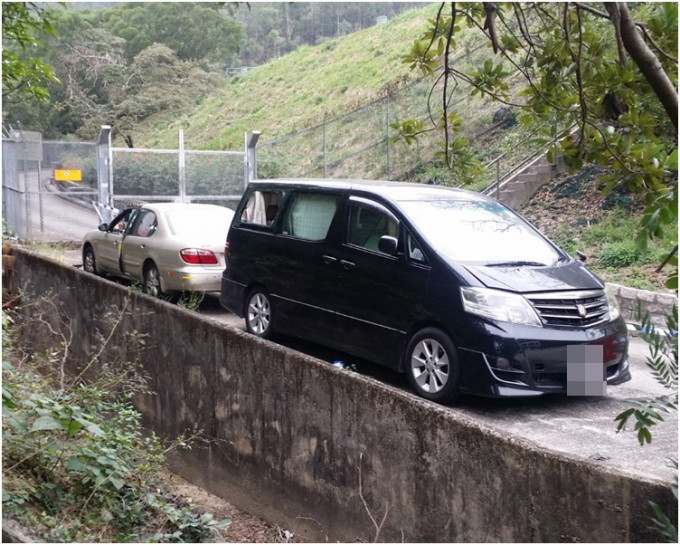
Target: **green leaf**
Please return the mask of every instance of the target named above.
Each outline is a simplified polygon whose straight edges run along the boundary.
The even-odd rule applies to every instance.
[[[31,432],[49,430],[63,430],[64,427],[60,421],[49,415],[43,415],[36,419],[31,427]]]
[[[118,490],[119,490],[125,485],[125,481],[122,479],[116,477],[110,476],[109,475],[109,480],[114,487]]]
[[[67,461],[66,465],[66,469],[70,471],[80,471],[85,469],[86,465],[76,456],[71,456]]]
[[[652,440],[652,436],[650,431],[649,428],[645,427],[641,427],[639,431],[638,432],[638,440],[640,444],[640,445],[644,445],[646,441],[646,443],[650,444]]]
[[[87,431],[96,436],[103,437],[105,434],[101,428],[96,424],[83,418],[76,417],[74,420],[81,424]]]
[[[70,436],[83,428],[82,424],[74,420],[68,419],[63,419],[61,421],[64,428]]]

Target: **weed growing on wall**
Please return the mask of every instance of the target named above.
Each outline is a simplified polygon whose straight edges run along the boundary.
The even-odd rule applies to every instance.
[[[52,330],[60,341],[47,351],[39,354],[20,350],[14,318],[3,310],[3,437],[3,516],[15,519],[49,542],[198,542],[213,537],[229,524],[228,520],[218,521],[209,513],[202,514],[169,493],[159,477],[165,463],[164,453],[187,442],[181,438],[173,445],[163,445],[157,436],[142,434],[141,416],[132,405],[132,393],[146,390],[143,373],[133,370],[133,363],[99,366],[97,373],[82,373],[77,377],[66,376],[62,367],[71,339],[68,319],[61,315],[62,322]],[[100,358],[111,334],[103,330],[95,343],[93,359]],[[44,313],[38,312],[37,327],[54,311],[60,311],[59,305],[53,301]],[[104,321],[114,328],[121,323],[123,313],[114,310],[110,317],[119,321]],[[46,302],[34,305],[36,313]],[[98,377],[88,380],[85,375]]]

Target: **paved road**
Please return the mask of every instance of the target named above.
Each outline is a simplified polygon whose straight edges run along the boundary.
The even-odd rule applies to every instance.
[[[42,180],[43,191],[39,192],[37,172],[29,172],[26,182],[27,196],[29,215],[28,234],[25,238],[35,241],[46,242],[74,242],[82,240],[83,235],[89,230],[96,229],[99,222],[99,218],[93,207],[89,203],[94,197],[86,197],[81,200],[66,197],[55,183],[49,181],[50,171],[43,171]]]

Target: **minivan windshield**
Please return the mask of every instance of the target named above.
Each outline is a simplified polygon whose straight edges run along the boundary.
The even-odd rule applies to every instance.
[[[400,201],[403,210],[430,244],[441,254],[456,261],[473,264],[494,266],[553,265],[561,256],[549,242],[520,217],[497,202],[480,200],[439,199],[435,200]]]

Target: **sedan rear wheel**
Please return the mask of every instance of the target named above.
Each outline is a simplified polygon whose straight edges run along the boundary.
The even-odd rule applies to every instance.
[[[96,264],[96,260],[93,249],[92,247],[88,245],[84,248],[83,253],[83,268],[86,272],[97,275],[99,274],[97,270]]]
[[[152,263],[146,267],[144,274],[143,285],[143,292],[154,297],[162,297],[163,293],[161,289],[160,274],[156,265]]]
[[[423,397],[438,402],[445,402],[454,399],[458,392],[458,388],[460,371],[456,351],[450,338],[441,330],[434,328],[424,328],[415,334],[411,339],[406,352],[406,368],[409,381],[418,394]]]
[[[256,288],[248,295],[246,310],[246,325],[248,332],[262,338],[271,338],[273,329],[272,324],[272,309],[269,294],[261,288]]]

